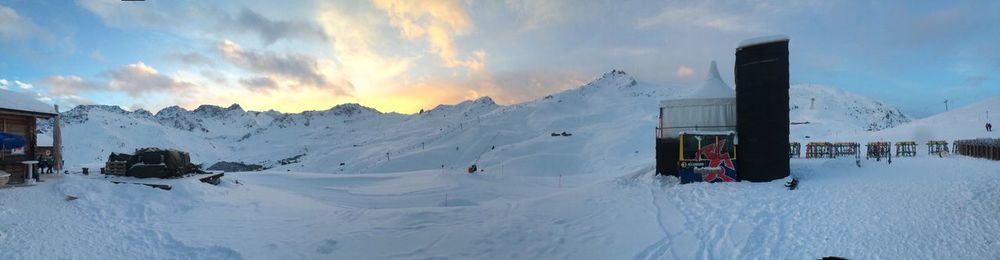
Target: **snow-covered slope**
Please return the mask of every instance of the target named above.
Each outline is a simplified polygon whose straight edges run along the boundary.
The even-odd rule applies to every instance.
[[[986,131],[985,125],[988,121],[994,125],[1000,125],[1000,97],[991,97],[978,102],[942,113],[910,122],[897,127],[865,134],[868,138],[896,141],[915,141],[922,144],[930,140],[945,140],[949,142],[959,139],[986,138],[1000,138],[1000,133],[996,130],[990,133]],[[987,110],[990,114],[987,119]]]
[[[191,152],[194,162],[210,164],[219,161],[236,161],[258,164],[279,169],[324,172],[377,172],[450,168],[462,168],[478,161],[485,165],[500,165],[503,157],[511,169],[519,171],[519,165],[542,161],[564,161],[560,171],[568,173],[590,172],[593,164],[609,164],[614,162],[588,159],[607,153],[651,154],[652,146],[647,142],[652,133],[649,127],[655,125],[657,102],[674,94],[679,88],[641,84],[624,72],[612,71],[581,87],[554,94],[535,101],[508,106],[499,106],[489,96],[452,105],[441,105],[417,115],[384,113],[355,104],[339,105],[328,110],[289,114],[273,112],[246,112],[236,104],[227,108],[205,105],[191,111],[176,107],[166,108],[153,115],[145,111],[129,112],[113,106],[81,106],[64,113],[64,139],[71,140],[66,142],[67,166],[100,163],[111,152],[130,152],[139,147],[150,146],[174,148]],[[594,136],[620,135],[621,142],[604,142]],[[553,133],[570,132],[573,137],[551,137]],[[44,124],[41,131],[48,131],[50,124]],[[568,157],[569,151],[583,152]],[[560,174],[550,168],[547,174]]]
[[[464,167],[478,161],[489,164],[500,164],[501,159],[516,162],[553,160],[573,162],[559,167],[568,172],[582,172],[604,162],[581,158],[603,157],[606,148],[614,148],[611,152],[649,154],[652,148],[648,141],[649,127],[655,125],[655,110],[660,100],[689,92],[691,88],[658,86],[639,83],[624,72],[612,71],[581,87],[550,95],[538,100],[509,106],[500,106],[487,97],[451,105],[441,105],[417,115],[385,113],[356,104],[343,104],[324,111],[309,111],[297,114],[245,111],[238,105],[223,107],[204,105],[192,111],[175,106],[163,109],[154,115],[143,110],[129,112],[113,106],[92,105],[80,106],[64,113],[64,139],[75,140],[66,144],[68,166],[102,162],[110,152],[130,152],[137,148],[148,146],[174,148],[191,152],[195,162],[211,164],[220,161],[242,162],[286,169],[322,172],[366,172],[434,169],[442,167]],[[792,140],[804,141],[849,138],[868,131],[888,128],[910,121],[896,109],[881,102],[832,88],[810,85],[795,85],[790,90],[791,122],[809,122],[792,126]],[[595,139],[595,135],[621,135],[621,139],[607,144]],[[571,151],[583,151],[574,158],[551,155]],[[548,135],[566,131],[575,135],[569,138],[554,138]],[[43,123],[41,131],[48,131],[52,125]],[[814,107],[810,108],[810,98],[816,98]]]
[[[831,87],[809,84],[792,85],[789,93],[790,121],[794,124],[790,126],[791,134],[790,139],[794,141],[807,142],[813,140],[836,141],[853,141],[853,137],[866,132],[877,131],[898,126],[912,120],[896,108],[877,100]]]

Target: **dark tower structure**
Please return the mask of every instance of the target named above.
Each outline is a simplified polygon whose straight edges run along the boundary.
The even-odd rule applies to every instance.
[[[735,71],[737,106],[737,123],[738,145],[737,150],[740,160],[738,167],[740,179],[755,182],[771,181],[789,176],[790,172],[788,151],[789,150],[789,63],[788,38],[778,36],[753,39],[745,41],[736,49]]]

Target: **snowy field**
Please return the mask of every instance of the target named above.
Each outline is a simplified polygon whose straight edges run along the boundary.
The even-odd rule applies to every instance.
[[[859,168],[852,159],[792,159],[792,176],[801,180],[798,190],[786,190],[784,181],[678,185],[676,179],[653,177],[653,129],[658,101],[690,90],[638,83],[623,73],[609,73],[589,84],[531,102],[502,107],[484,99],[439,107],[420,115],[385,114],[350,106],[300,114],[245,112],[237,107],[165,112],[157,115],[95,108],[74,111],[64,129],[70,169],[101,162],[110,151],[127,152],[142,146],[176,147],[191,151],[194,161],[230,160],[272,165],[266,172],[228,172],[219,187],[192,181],[176,181],[171,192],[132,184],[113,184],[96,176],[68,175],[50,176],[35,186],[0,189],[0,259],[654,259],[810,259],[832,255],[856,259],[1000,259],[1000,162],[957,156],[942,158],[920,154],[915,158],[893,158],[893,163],[864,161]],[[923,140],[998,137],[997,132],[978,131],[983,110],[1000,111],[1000,98],[992,98],[942,114],[914,121],[880,102],[852,94],[811,86],[792,86],[792,122],[811,122],[791,127],[793,141],[918,141],[924,154]],[[464,169],[475,162],[485,171],[472,175]],[[549,136],[564,130],[574,134],[569,137]],[[293,162],[277,164],[275,158],[294,158]],[[811,105],[809,98],[823,97]]]
[[[194,182],[180,183],[171,192],[137,185],[116,184],[76,175],[52,178],[34,187],[0,190],[0,259],[46,259],[68,257],[86,259],[186,258],[213,259],[426,259],[430,258],[551,259],[693,259],[775,258],[806,259],[832,255],[858,259],[994,259],[1000,257],[1000,174],[996,162],[966,158],[919,157],[896,159],[893,164],[866,162],[858,169],[852,160],[793,160],[793,175],[801,180],[798,190],[787,191],[781,182],[677,185],[674,179],[651,178],[651,164],[628,173],[609,173],[588,181],[554,177],[475,175],[436,171],[357,175],[286,172],[230,173],[220,187]],[[65,201],[65,195],[78,196],[77,200]]]

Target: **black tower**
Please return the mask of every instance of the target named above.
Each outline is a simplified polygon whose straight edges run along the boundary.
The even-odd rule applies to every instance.
[[[789,65],[788,38],[781,37],[742,44],[736,51],[735,73],[737,105],[737,123],[739,161],[738,168],[740,179],[755,182],[771,181],[789,176],[790,172],[789,163]]]

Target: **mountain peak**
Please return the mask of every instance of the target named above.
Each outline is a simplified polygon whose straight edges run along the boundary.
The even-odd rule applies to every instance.
[[[192,112],[196,112],[203,111],[212,110],[222,110],[222,107],[214,105],[204,104],[202,105],[201,105]]]
[[[70,110],[87,111],[87,112],[91,111],[102,111],[118,113],[124,113],[128,112],[119,106],[115,105],[99,105],[93,104],[95,105],[80,105]]]
[[[380,114],[381,112],[373,108],[368,107],[361,105],[357,103],[346,103],[340,104],[335,106],[329,110],[335,115],[343,115],[352,116],[356,114],[359,114],[367,112],[370,113]]]
[[[153,117],[153,115],[150,111],[140,108],[131,112],[134,114],[141,115],[141,116],[146,117]]]
[[[491,105],[496,105],[495,101],[489,96],[483,96],[479,98],[475,100],[474,99],[474,103],[484,104]]]
[[[187,110],[179,106],[175,105],[167,107],[166,107],[158,111],[155,115],[157,117],[173,115],[175,115],[181,112],[186,112]]]
[[[621,88],[625,88],[633,86],[637,84],[636,80],[630,75],[623,71],[614,69],[612,71],[605,73],[598,78],[588,83],[581,88],[584,88],[606,86],[611,86]]]

